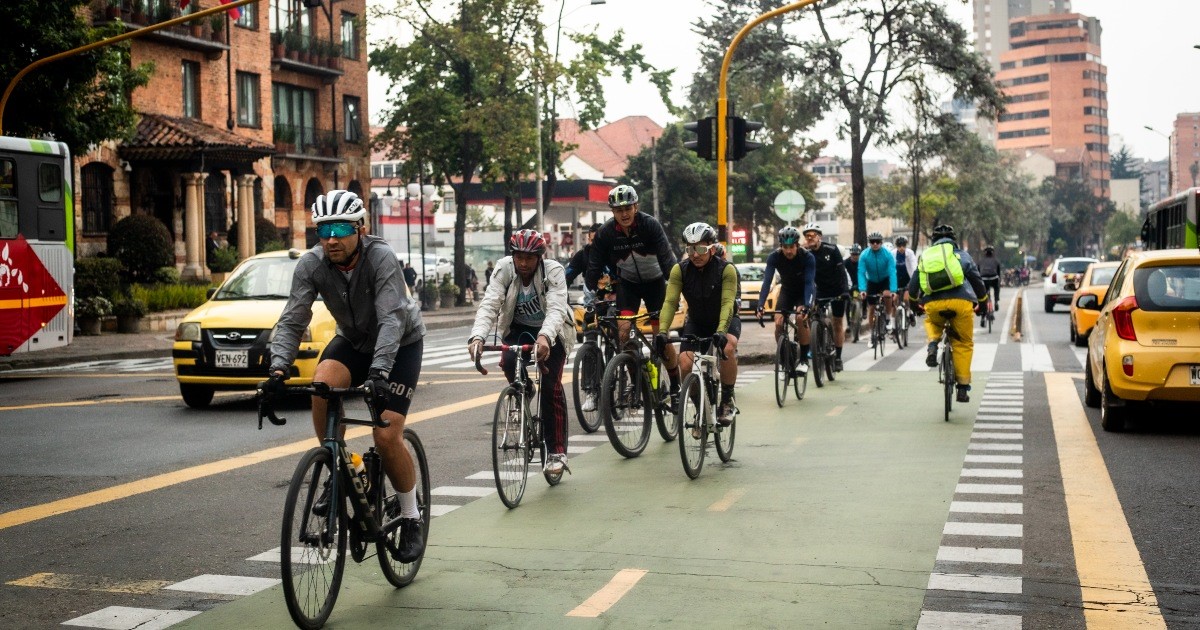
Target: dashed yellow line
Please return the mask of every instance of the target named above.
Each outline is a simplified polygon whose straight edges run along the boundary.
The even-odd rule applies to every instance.
[[[707,510],[711,512],[719,512],[726,511],[738,500],[747,493],[745,488],[735,488],[726,492],[725,496],[718,501],[710,505]]]
[[[6,585],[67,590],[95,591],[126,594],[149,594],[157,592],[172,583],[168,581],[150,580],[119,580],[107,577],[49,573],[38,573],[27,577],[7,582]]]
[[[568,612],[566,616],[575,617],[595,618],[616,604],[624,595],[628,593],[648,571],[643,569],[622,569],[603,587],[576,608]]]
[[[845,405],[839,405],[832,408],[826,415],[829,416],[837,416],[844,412],[848,407]]]
[[[1060,465],[1066,504],[1087,628],[1148,629],[1167,628],[1106,466],[1085,413],[1079,403],[1072,374],[1046,373],[1047,392]]]

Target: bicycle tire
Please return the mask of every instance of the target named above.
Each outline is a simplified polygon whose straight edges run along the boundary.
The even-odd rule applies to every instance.
[[[601,413],[610,442],[617,452],[628,459],[639,456],[648,442],[651,419],[651,411],[648,404],[648,392],[642,377],[642,369],[639,359],[628,353],[621,353],[614,357],[606,368],[601,391]]]
[[[895,340],[898,349],[903,349],[907,347],[907,330],[909,326],[909,316],[906,308],[902,306],[897,309],[895,328]]]
[[[734,446],[735,438],[737,414],[734,414],[731,423],[727,426],[715,425],[712,434],[715,447],[719,458],[722,462],[727,463],[731,460]]]
[[[793,362],[790,356],[790,344],[786,337],[781,337],[777,343],[777,350],[775,358],[775,393],[777,406],[782,408],[787,398],[788,381],[792,378],[792,368]]]
[[[941,359],[942,379],[944,383],[944,397],[945,401],[944,408],[945,409],[944,420],[948,422],[952,405],[955,389],[955,374],[953,365],[949,339],[943,339],[944,346]]]
[[[406,428],[403,435],[404,441],[414,465],[414,471],[417,477],[415,486],[418,510],[422,529],[422,538],[428,545],[431,520],[430,508],[431,502],[431,485],[428,463],[423,445],[418,436],[412,429]],[[408,563],[401,563],[390,554],[397,546],[400,531],[398,527],[387,534],[386,538],[377,542],[376,548],[381,570],[388,582],[397,588],[401,588],[413,582],[423,560],[424,553],[417,559]],[[376,509],[382,523],[386,523],[389,518],[384,509],[388,502],[382,493],[377,493]],[[372,483],[388,487],[389,483],[381,465]],[[394,502],[399,502],[399,493],[394,493]]]
[[[669,377],[661,358],[655,360],[658,377],[658,386],[655,395],[650,396],[653,406],[653,411],[657,429],[662,439],[666,442],[670,442],[676,439],[677,435],[674,419],[674,414],[670,407],[670,398]]]
[[[679,407],[676,424],[678,428],[681,461],[685,472],[690,479],[696,479],[702,470],[705,454],[708,430],[709,403],[706,399],[699,374],[692,373],[685,378],[681,386]]]
[[[821,328],[821,337],[825,355],[824,367],[827,381],[831,382],[835,381],[836,348],[834,344],[832,325],[827,322],[823,322]]]
[[[499,498],[508,509],[518,507],[527,485],[531,446],[525,438],[524,427],[529,423],[528,412],[518,399],[519,395],[514,386],[506,386],[500,395],[494,413],[492,433],[492,458],[494,478]],[[518,426],[512,426],[512,420],[515,416]]]
[[[807,391],[808,375],[807,371],[801,373],[797,370],[799,363],[799,344],[793,341],[792,350],[792,383],[795,396],[798,401],[803,399]]]
[[[604,367],[601,350],[594,342],[584,342],[576,354],[573,369],[573,380],[572,387],[574,399],[574,404],[579,424],[586,433],[593,433],[598,430],[602,423],[599,411],[599,395]],[[595,408],[591,411],[584,411],[582,408],[585,397],[589,394],[595,397]]]
[[[852,299],[850,304],[847,309],[847,320],[849,323],[849,332],[852,337],[852,343],[856,343],[860,340],[861,324],[861,306],[857,299]]]
[[[877,313],[873,327],[872,337],[876,340],[874,351],[874,359],[882,358],[885,354],[886,334],[886,323],[883,317]]]
[[[826,361],[820,333],[821,327],[821,323],[817,322],[812,331],[811,339],[810,352],[811,356],[809,370],[813,377],[814,382],[818,388],[824,387],[825,362]]]
[[[994,314],[988,312],[987,318],[987,322],[988,334],[992,333],[994,318],[995,320]]]
[[[332,453],[324,447],[313,447],[301,458],[291,479],[285,501],[281,533],[281,572],[286,605],[290,616],[298,627],[310,630],[322,627],[331,613],[338,596],[346,561],[347,539],[347,521],[344,509],[331,503],[323,516],[313,514],[313,503],[328,479],[338,484]],[[331,513],[337,521],[335,535],[330,535],[328,517]]]

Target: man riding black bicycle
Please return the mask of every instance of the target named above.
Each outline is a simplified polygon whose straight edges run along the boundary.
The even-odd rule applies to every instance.
[[[804,229],[805,246],[814,256],[816,273],[815,277],[816,299],[833,299],[829,306],[835,351],[834,371],[843,371],[842,354],[845,337],[844,317],[847,305],[846,301],[849,291],[847,270],[840,251],[836,245],[823,242],[823,231],[818,223],[809,223]],[[807,348],[811,333],[807,325],[799,331],[802,346]]]
[[[993,294],[991,304],[993,309],[999,304],[1000,294],[1000,280],[1003,272],[1003,268],[999,260],[995,255],[995,248],[991,245],[987,245],[984,250],[984,255],[978,262],[978,270],[986,288],[990,290]],[[986,322],[981,322],[982,326],[986,326]]]
[[[490,283],[477,312],[468,343],[468,352],[473,360],[479,360],[485,338],[494,329],[499,329],[504,345],[536,344],[536,358],[544,368],[539,406],[543,424],[543,435],[551,452],[543,469],[548,475],[560,475],[567,468],[567,408],[562,383],[563,368],[575,336],[574,321],[568,301],[564,267],[556,261],[543,258],[547,245],[539,232],[528,229],[515,232],[509,240],[511,255],[498,261]],[[517,358],[515,351],[506,351],[500,362],[509,384],[515,380]]]
[[[988,293],[971,256],[956,246],[954,229],[948,225],[938,225],[933,230],[934,243],[922,253],[917,269],[908,286],[910,303],[919,301],[926,314],[925,325],[929,342],[927,350],[926,365],[937,368],[939,343],[943,328],[950,327],[950,340],[957,384],[956,401],[964,403],[969,402],[973,348],[973,322],[976,306],[985,307],[988,299]]]
[[[310,209],[320,243],[302,255],[296,264],[289,298],[274,331],[268,380],[260,387],[267,395],[281,391],[287,378],[296,372],[292,364],[312,316],[312,304],[319,295],[337,324],[337,333],[321,355],[312,381],[342,388],[361,382],[369,388],[372,400],[390,426],[373,430],[373,437],[385,470],[400,497],[401,536],[395,560],[409,563],[421,557],[424,549],[413,461],[403,439],[405,420],[420,373],[425,328],[417,304],[407,297],[402,270],[393,250],[383,238],[366,234],[364,203],[353,191],[335,190],[318,197]],[[313,424],[318,441],[325,435],[327,401],[315,395],[312,399]],[[329,510],[328,486],[312,509]]]
[[[785,226],[777,232],[778,248],[768,255],[756,311],[757,316],[761,319],[765,311],[764,306],[771,289],[775,273],[779,273],[781,286],[775,307],[775,334],[776,344],[784,332],[784,314],[796,310],[796,324],[798,329],[806,331],[807,308],[812,305],[816,291],[815,283],[816,263],[813,254],[800,245],[801,233],[794,226]],[[796,369],[803,373],[807,372],[809,348],[807,338],[803,337],[804,343],[801,347],[800,362]]]

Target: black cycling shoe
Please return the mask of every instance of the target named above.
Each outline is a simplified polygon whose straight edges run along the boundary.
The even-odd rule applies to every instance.
[[[926,365],[929,367],[937,367],[938,363],[938,351],[936,345],[932,345],[927,349]]]
[[[403,563],[413,562],[423,555],[425,545],[422,534],[422,524],[419,518],[401,518],[400,533],[397,548],[393,555],[396,560]]]
[[[332,478],[330,477],[324,482],[322,492],[312,506],[311,510],[313,515],[322,517],[327,516],[330,502],[329,496],[330,494],[330,483]]]
[[[956,401],[960,403],[968,403],[970,399],[969,398],[969,387],[963,386],[957,386],[957,390]]]

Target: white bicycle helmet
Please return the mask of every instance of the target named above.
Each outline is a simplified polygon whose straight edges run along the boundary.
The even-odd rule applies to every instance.
[[[811,231],[814,231],[823,236],[823,231],[821,227],[818,223],[814,222],[810,222],[803,227],[802,233],[806,234]]]
[[[318,224],[334,221],[345,221],[356,222],[362,220],[366,212],[365,206],[359,196],[353,192],[345,190],[333,190],[326,194],[318,196],[311,208],[313,223]]]
[[[608,202],[610,207],[614,208],[628,206],[638,203],[638,196],[636,190],[631,186],[622,184],[611,189],[608,196]]]
[[[683,230],[683,239],[685,244],[695,244],[703,242],[716,242],[716,232],[709,224],[702,222],[697,222],[689,225]]]

